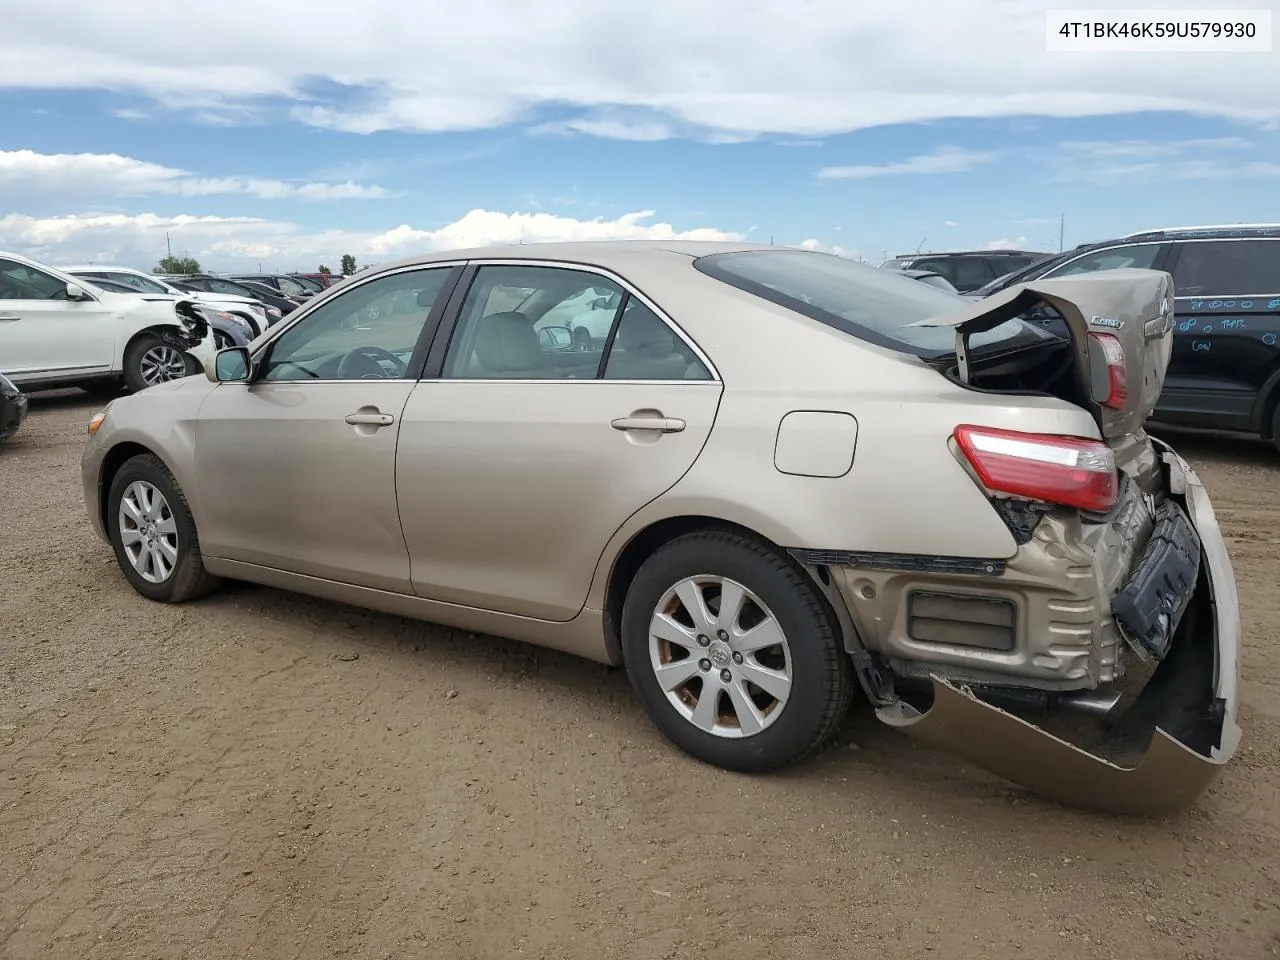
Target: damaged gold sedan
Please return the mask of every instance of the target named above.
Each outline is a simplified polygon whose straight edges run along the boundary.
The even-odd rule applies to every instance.
[[[661,731],[692,756],[739,771],[770,771],[813,752],[833,734],[860,686],[882,720],[1064,803],[1151,813],[1189,805],[1234,752],[1240,631],[1232,569],[1206,493],[1188,464],[1142,429],[1162,388],[1172,337],[1172,284],[1167,274],[1133,269],[1019,286],[976,304],[908,279],[821,253],[742,244],[608,242],[459,250],[383,265],[320,296],[247,347],[221,351],[207,373],[116,400],[93,420],[82,466],[88,516],[138,593],[158,602],[184,602],[233,577],[559,649],[627,668],[637,695]]]

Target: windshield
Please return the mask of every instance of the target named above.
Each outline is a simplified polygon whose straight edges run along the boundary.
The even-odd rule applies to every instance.
[[[172,293],[171,289],[159,281],[129,273],[110,271],[75,271],[76,275],[85,277],[91,281],[98,279],[113,282],[118,285],[127,287],[136,292],[159,294],[168,294]]]
[[[938,356],[954,352],[955,332],[953,328],[916,326],[921,321],[962,311],[970,302],[959,295],[923,283],[895,271],[869,267],[843,257],[800,250],[761,250],[705,256],[693,263],[703,273],[873,344],[921,356]],[[1006,340],[1026,327],[1020,320],[1013,320],[970,338],[973,346]]]
[[[1038,259],[1018,269],[1007,272],[975,290],[971,292],[970,297],[981,298],[1000,291],[1016,282],[1039,278],[1042,274],[1048,271],[1052,265],[1063,259],[1067,255],[1059,254]]]

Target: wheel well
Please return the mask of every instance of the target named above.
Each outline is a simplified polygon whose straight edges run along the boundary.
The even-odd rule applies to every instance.
[[[717,518],[702,516],[680,516],[660,520],[641,530],[627,543],[614,562],[606,589],[603,618],[606,647],[612,663],[622,664],[620,629],[622,608],[630,585],[644,561],[664,545],[681,536],[698,531],[725,530],[759,538],[759,534],[747,527]]]
[[[99,515],[104,529],[107,529],[107,509],[106,496],[115,477],[124,464],[134,457],[143,454],[155,453],[141,444],[130,442],[123,442],[111,448],[105,456],[100,471],[97,493]]]

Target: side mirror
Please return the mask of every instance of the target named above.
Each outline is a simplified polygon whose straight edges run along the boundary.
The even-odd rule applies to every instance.
[[[553,351],[562,351],[571,349],[573,345],[573,334],[568,326],[545,326],[538,331],[540,345],[544,350]]]
[[[250,355],[247,347],[241,346],[235,346],[219,351],[216,355],[212,371],[206,369],[206,374],[211,381],[218,382],[243,382],[248,380],[250,376]]]
[[[78,285],[69,281],[66,285],[66,294],[68,299],[72,301],[86,301],[92,299],[88,292]]]

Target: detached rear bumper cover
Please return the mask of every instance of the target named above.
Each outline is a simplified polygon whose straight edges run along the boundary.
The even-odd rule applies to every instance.
[[[1200,539],[1202,552],[1200,578],[1180,637],[1130,712],[1138,723],[1149,722],[1150,745],[1135,767],[1122,766],[1092,754],[977,698],[967,690],[934,678],[934,703],[923,715],[897,705],[879,709],[880,720],[934,743],[967,760],[1049,798],[1071,805],[1122,813],[1158,814],[1183,809],[1197,798],[1235,752],[1240,736],[1237,715],[1241,632],[1235,578],[1223,538],[1206,491],[1188,464],[1164,444],[1157,443],[1168,468],[1170,492],[1181,501]]]

